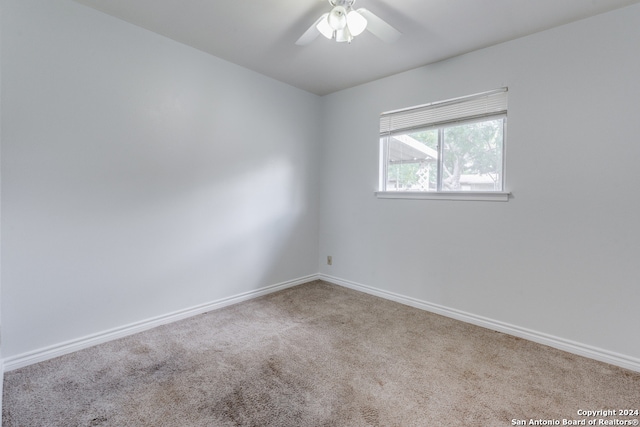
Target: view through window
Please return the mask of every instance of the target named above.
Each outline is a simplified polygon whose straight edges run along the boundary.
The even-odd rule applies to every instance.
[[[504,151],[506,128],[506,89],[431,104],[381,115],[381,191],[444,192],[501,192],[504,186]]]

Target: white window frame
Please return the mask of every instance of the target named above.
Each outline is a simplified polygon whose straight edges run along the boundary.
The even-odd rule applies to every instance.
[[[508,201],[510,193],[505,191],[506,181],[506,143],[507,87],[468,96],[382,113],[380,119],[379,191],[374,192],[378,198],[399,199],[458,200],[467,201],[471,200],[480,201]],[[453,125],[477,121],[491,120],[495,118],[504,118],[503,146],[502,157],[502,191],[385,191],[388,158],[386,153],[387,145],[385,141],[391,135],[418,129],[435,128],[440,129]]]

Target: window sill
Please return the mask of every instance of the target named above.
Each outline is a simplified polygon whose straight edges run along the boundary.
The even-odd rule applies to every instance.
[[[376,191],[375,194],[377,198],[386,199],[412,199],[435,200],[466,201],[495,201],[504,202],[508,201],[511,193],[507,192],[419,192],[397,191],[393,192],[387,191]]]

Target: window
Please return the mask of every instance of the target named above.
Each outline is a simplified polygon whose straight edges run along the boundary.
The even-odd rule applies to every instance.
[[[402,193],[445,194],[458,193],[456,198],[463,194],[474,193],[481,198],[480,193],[492,193],[504,195],[500,200],[509,197],[504,191],[504,152],[507,118],[507,88],[493,91],[381,114],[380,119],[380,191],[378,195],[397,197]]]

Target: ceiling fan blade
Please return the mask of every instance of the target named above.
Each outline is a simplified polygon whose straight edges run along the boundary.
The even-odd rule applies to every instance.
[[[325,13],[305,31],[299,39],[295,43],[296,45],[303,46],[310,44],[320,33],[316,26],[330,14]]]
[[[386,43],[394,43],[401,35],[401,33],[376,15],[364,8],[361,8],[356,11],[361,14],[367,21],[367,25],[366,29]]]

